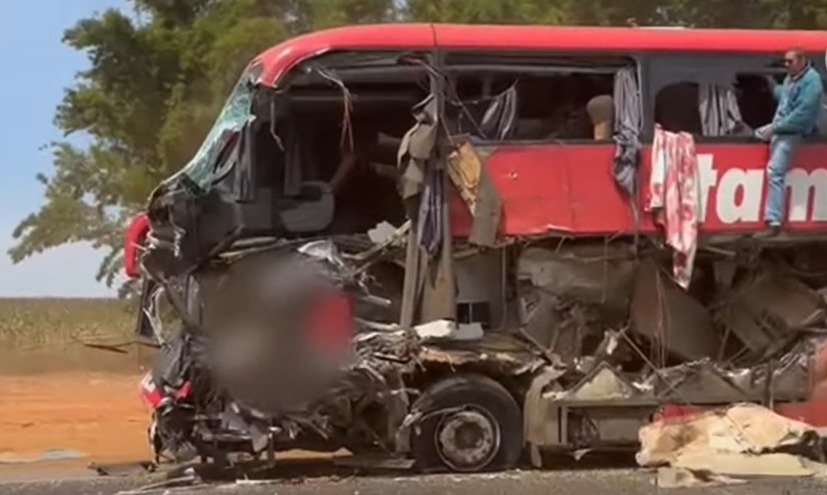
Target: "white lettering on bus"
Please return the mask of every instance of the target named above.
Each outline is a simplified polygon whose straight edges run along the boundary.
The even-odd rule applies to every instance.
[[[763,207],[762,203],[765,177],[764,169],[748,169],[732,168],[722,171],[716,170],[714,166],[714,154],[698,154],[700,200],[699,209],[699,218],[708,219],[710,211],[714,210],[715,219],[724,224],[733,224],[741,222],[757,222],[762,219]],[[788,221],[795,222],[827,221],[827,169],[821,168],[809,172],[800,168],[793,168],[787,174],[786,181],[789,201]],[[715,200],[710,205],[710,195],[715,187]]]
[[[827,169],[817,169],[810,172],[800,169],[791,169],[786,175],[786,182],[790,199],[790,209],[788,215],[788,219],[793,222],[816,221],[827,221]],[[812,196],[812,204],[810,201]]]
[[[722,176],[717,188],[718,218],[724,223],[730,224],[741,222],[755,222],[760,220],[760,206],[764,172],[759,170],[750,170],[730,169]]]

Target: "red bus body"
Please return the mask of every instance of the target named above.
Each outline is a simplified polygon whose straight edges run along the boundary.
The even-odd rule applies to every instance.
[[[252,62],[263,66],[260,84],[278,86],[281,77],[303,60],[334,50],[408,50],[434,48],[434,41],[443,49],[459,50],[526,51],[563,50],[591,51],[646,52],[650,51],[760,53],[781,51],[792,45],[813,52],[823,52],[827,46],[827,33],[807,31],[685,30],[625,28],[593,28],[462,25],[378,25],[335,29],[294,38],[263,53]],[[643,215],[640,225],[635,225],[626,199],[614,184],[610,167],[614,146],[610,144],[514,144],[499,145],[485,161],[503,202],[502,236],[524,236],[559,231],[581,236],[638,232],[657,234],[652,218]],[[767,145],[751,144],[701,144],[697,145],[706,216],[700,228],[701,235],[734,234],[756,231],[763,226],[762,206],[766,188],[764,169],[768,156]],[[789,231],[814,234],[824,232],[827,224],[827,144],[807,144],[802,147],[788,176],[790,206],[788,210]],[[470,215],[454,194],[453,223],[455,235],[463,238],[470,229]],[[649,166],[647,146],[640,168],[640,184],[646,183]]]
[[[654,51],[760,53],[779,52],[793,45],[819,54],[827,48],[827,33],[806,31],[686,30],[622,28],[529,27],[469,25],[405,25],[352,27],[311,34],[288,41],[265,52],[254,61],[264,66],[261,78],[262,84],[278,85],[279,78],[299,62],[327,51],[351,49],[392,49],[409,50],[433,47],[435,39],[442,50],[531,51],[558,50],[636,52]],[[657,230],[651,218],[643,216],[639,227],[634,224],[628,202],[614,184],[609,166],[615,147],[610,144],[578,145],[558,144],[524,145],[517,143],[500,145],[486,159],[486,164],[503,202],[502,234],[506,236],[538,235],[556,230],[584,236],[638,232],[656,234]],[[763,228],[762,208],[766,187],[764,171],[768,157],[768,147],[757,143],[745,144],[701,144],[697,146],[706,216],[700,228],[701,235],[749,233]],[[789,231],[816,234],[827,229],[827,144],[806,144],[800,151],[788,176],[790,206],[788,210]],[[454,195],[453,222],[455,235],[463,237],[470,231],[471,216]],[[647,147],[642,161],[640,183],[647,183],[649,165]]]
[[[278,87],[284,76],[301,62],[327,52],[345,50],[421,50],[426,49],[540,52],[545,51],[617,52],[628,53],[675,52],[780,53],[793,46],[822,54],[827,46],[827,32],[647,29],[643,28],[584,28],[422,24],[418,25],[384,25],[341,28],[297,37],[267,50],[252,62],[262,66],[259,84]],[[520,143],[514,142],[480,147],[487,152],[485,164],[503,203],[501,237],[538,236],[554,232],[583,237],[638,233],[657,236],[659,232],[651,217],[644,212],[636,226],[628,198],[617,188],[610,169],[615,149],[613,144]],[[697,147],[703,209],[706,213],[699,228],[702,239],[756,232],[763,228],[763,204],[766,193],[765,167],[768,157],[768,145],[759,143],[699,143]],[[787,177],[789,204],[787,230],[792,234],[822,235],[827,232],[827,143],[803,144]],[[779,406],[780,413],[815,426],[827,427],[827,391],[813,393],[809,402]],[[454,236],[467,237],[473,220],[458,194],[454,190],[451,213]],[[819,385],[827,376],[827,352],[821,351],[811,369],[813,391],[827,388]],[[128,232],[127,247],[142,243],[149,227],[144,216]],[[649,176],[651,143],[645,143],[639,170],[639,184],[646,184]],[[130,275],[136,275],[134,247],[126,250]],[[664,412],[683,415],[688,409],[675,406]],[[643,210],[645,187],[640,187],[639,210]]]

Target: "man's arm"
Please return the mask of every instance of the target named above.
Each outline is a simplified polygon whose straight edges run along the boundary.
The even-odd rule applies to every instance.
[[[783,90],[783,89],[782,85],[776,83],[772,86],[771,90],[776,103],[780,102]]]
[[[776,103],[779,103],[780,101],[783,89],[783,85],[778,83],[775,78],[775,77],[771,75],[767,75],[765,78],[767,82],[770,91],[775,99]]]
[[[822,100],[823,88],[820,78],[809,78],[805,81],[802,81],[802,85],[800,89],[799,97],[790,112],[778,122],[773,125],[773,132],[778,133],[782,133],[799,132],[803,133],[809,131],[809,126],[816,120]]]
[[[330,180],[329,185],[333,192],[337,191],[345,181],[355,167],[356,163],[356,155],[352,151],[343,156],[335,173],[332,179]]]

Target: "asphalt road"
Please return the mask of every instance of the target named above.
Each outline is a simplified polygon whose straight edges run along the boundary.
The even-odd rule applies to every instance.
[[[221,494],[259,495],[383,495],[389,493],[404,495],[505,495],[511,494],[530,495],[630,495],[668,492],[737,495],[821,495],[827,488],[827,480],[807,479],[792,479],[754,480],[742,485],[707,488],[679,489],[667,489],[655,487],[654,474],[648,471],[631,469],[586,469],[580,470],[530,471],[488,475],[457,476],[453,475],[413,476],[331,477],[280,479],[276,481],[228,482],[203,486],[160,489],[143,493],[162,495],[198,495]],[[92,480],[40,482],[17,484],[0,484],[0,492],[4,495],[113,495],[124,490],[135,490],[143,484],[140,480],[123,478],[100,478]]]

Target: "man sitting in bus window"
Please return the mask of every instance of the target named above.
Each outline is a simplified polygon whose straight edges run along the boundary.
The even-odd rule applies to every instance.
[[[770,156],[767,166],[768,191],[764,211],[764,219],[769,229],[765,235],[774,235],[780,232],[784,217],[785,197],[785,177],[794,157],[796,149],[802,138],[817,135],[820,117],[823,88],[820,76],[808,61],[802,49],[789,49],[783,58],[788,73],[781,85],[777,85],[772,81],[774,95],[778,103],[775,115],[771,123],[756,130],[756,137],[770,143]]]

